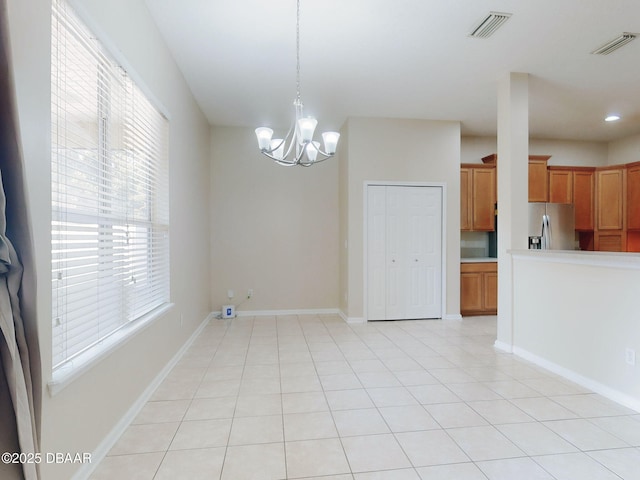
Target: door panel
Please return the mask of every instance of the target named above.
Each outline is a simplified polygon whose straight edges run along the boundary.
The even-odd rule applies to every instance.
[[[368,317],[372,320],[384,320],[386,316],[386,272],[387,268],[386,261],[386,188],[382,186],[369,186],[368,191],[368,303]]]
[[[402,187],[394,187],[390,186],[386,188],[387,202],[387,225],[386,232],[387,252],[387,291],[386,320],[393,320],[405,318],[407,291],[406,270],[407,266],[406,257],[407,234],[406,209],[406,195]]]
[[[410,291],[418,291],[418,296],[408,305],[406,318],[441,318],[441,274],[441,214],[442,210],[441,189],[437,187],[409,187],[411,200],[408,205],[407,212],[411,223],[417,227],[412,231],[411,240],[412,249],[408,252],[409,256],[408,261],[419,274],[408,277],[417,284],[409,286]]]

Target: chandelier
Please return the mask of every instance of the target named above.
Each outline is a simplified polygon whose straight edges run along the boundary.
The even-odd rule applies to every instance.
[[[300,36],[299,32],[300,16],[300,0],[297,0],[296,31],[296,97],[293,103],[295,111],[295,120],[284,138],[273,138],[273,129],[266,127],[259,127],[255,131],[261,153],[283,166],[302,166],[307,167],[323,161],[335,155],[338,141],[340,134],[336,132],[326,132],[322,134],[324,145],[324,151],[320,147],[320,143],[313,140],[314,131],[318,122],[314,117],[305,117],[303,113],[303,105],[300,94]]]

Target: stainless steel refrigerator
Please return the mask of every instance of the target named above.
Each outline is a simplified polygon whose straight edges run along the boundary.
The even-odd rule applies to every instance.
[[[560,250],[576,250],[574,206],[567,204],[541,203],[529,203],[529,244],[530,248],[534,248]]]

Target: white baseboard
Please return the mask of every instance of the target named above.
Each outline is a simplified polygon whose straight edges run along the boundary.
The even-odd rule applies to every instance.
[[[597,393],[615,402],[640,413],[640,399],[621,392],[590,378],[581,375],[571,370],[561,366],[514,345],[513,350],[514,354],[543,368],[559,375],[587,389]]]
[[[280,315],[278,316],[295,315],[338,315],[340,311],[336,308],[332,308],[328,309],[301,309],[279,310],[236,310],[236,317],[259,316],[273,316]],[[220,317],[221,311],[212,312],[212,318]]]
[[[175,365],[176,365],[204,328],[213,318],[213,314],[209,314],[180,349],[165,366],[148,386],[120,420],[92,453],[91,463],[84,463],[72,478],[72,480],[84,480],[88,479],[110,450],[115,444],[127,428],[136,417],[151,397],[157,388],[167,376]]]
[[[363,317],[349,317],[341,310],[339,310],[338,314],[343,320],[344,321],[349,324],[362,324],[367,323],[367,320]]]
[[[462,320],[463,318],[461,314],[446,314],[441,318],[444,320]]]
[[[494,343],[494,347],[497,349],[507,353],[514,353],[514,348],[511,344],[497,340]]]

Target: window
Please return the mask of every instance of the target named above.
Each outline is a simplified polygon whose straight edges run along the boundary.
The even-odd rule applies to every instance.
[[[52,33],[52,284],[53,360],[54,370],[68,363],[126,326],[149,316],[169,302],[169,257],[168,168],[168,121],[151,103],[123,69],[110,56],[64,0],[53,0]]]

